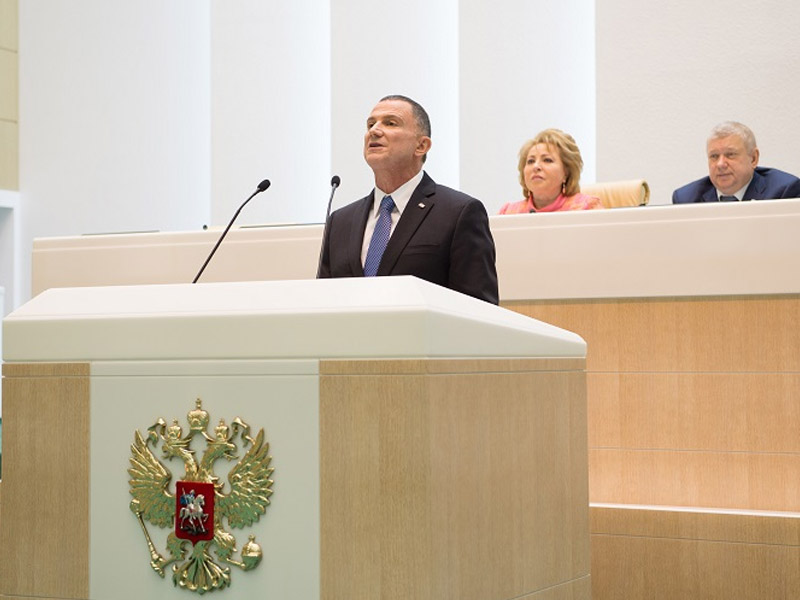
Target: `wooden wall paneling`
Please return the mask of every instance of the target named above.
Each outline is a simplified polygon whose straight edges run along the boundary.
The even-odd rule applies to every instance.
[[[513,303],[508,307],[581,334],[588,342],[587,377],[590,453],[590,497],[593,502],[693,505],[753,509],[797,510],[798,505],[797,478],[791,474],[800,460],[800,339],[795,332],[800,319],[800,297],[795,295],[739,297],[637,299]]]
[[[735,453],[604,449],[589,448],[590,493],[592,502],[609,503],[706,507],[749,510],[800,511],[800,486],[797,476],[800,471],[800,454]]]
[[[800,584],[797,579],[800,563],[797,547],[736,544],[689,539],[685,540],[642,538],[628,538],[593,535],[592,539],[593,549],[593,598],[607,600],[626,600],[632,598],[702,598],[706,600],[762,600],[766,598],[789,599],[800,597]]]
[[[593,446],[629,448],[707,450],[737,452],[800,452],[800,373],[591,373],[586,377],[589,390],[590,442]]]
[[[580,334],[588,343],[587,371],[700,371],[744,372],[751,371],[800,371],[800,337],[794,334],[800,326],[800,296],[793,295],[775,296],[748,296],[646,299],[568,300],[556,302],[516,302],[502,303],[505,307]]]
[[[585,600],[591,598],[591,578],[587,576],[543,590],[512,599],[514,600]]]
[[[635,598],[702,598],[710,600],[761,600],[765,598],[788,599],[800,597],[800,514],[748,514],[658,510],[617,509],[607,507],[592,507],[591,512],[592,542],[592,582],[594,599],[613,600]]]
[[[594,524],[598,508],[592,507],[592,583],[594,600],[625,598],[800,598],[800,547],[796,525],[800,510],[800,404],[800,295],[509,302],[506,307],[580,334],[587,342],[587,399],[588,403],[590,498],[593,503],[650,505],[654,510],[604,509],[608,527],[599,532]],[[676,517],[669,505],[731,509],[725,516]],[[774,510],[777,517],[750,516],[750,510]],[[774,536],[791,523],[789,539]],[[637,514],[635,529],[624,521]]]

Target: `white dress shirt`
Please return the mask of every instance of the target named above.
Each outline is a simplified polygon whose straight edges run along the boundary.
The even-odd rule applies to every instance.
[[[745,185],[745,186],[740,189],[735,193],[729,195],[735,196],[738,201],[742,201],[744,195],[747,188],[752,180],[752,176],[751,178]],[[729,196],[726,194],[722,194],[717,188],[717,196],[719,201],[723,195]]]
[[[391,196],[394,202],[395,206],[391,214],[391,232],[393,233],[396,225],[400,218],[405,208],[424,175],[424,171],[420,170],[417,174],[390,194],[386,193],[375,186],[373,200],[373,207],[368,217],[362,243],[361,261],[363,266],[366,259],[369,246],[377,221],[381,200],[387,195]]]

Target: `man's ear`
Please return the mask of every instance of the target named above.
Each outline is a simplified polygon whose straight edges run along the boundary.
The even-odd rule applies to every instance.
[[[420,136],[416,149],[416,154],[423,156],[429,151],[432,145],[432,141],[430,137],[426,136]]]
[[[759,152],[758,148],[754,148],[753,152],[751,156],[751,161],[752,165],[754,168],[758,165],[759,157]]]

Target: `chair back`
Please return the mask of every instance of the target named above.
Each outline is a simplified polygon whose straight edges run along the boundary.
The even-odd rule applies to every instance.
[[[589,184],[580,187],[582,193],[598,197],[605,208],[628,207],[645,205],[649,202],[650,192],[647,182],[643,179],[630,180]]]

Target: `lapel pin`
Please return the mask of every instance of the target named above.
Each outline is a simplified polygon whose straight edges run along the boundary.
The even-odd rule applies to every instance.
[[[425,208],[425,204],[420,202],[418,205],[419,208]]]

